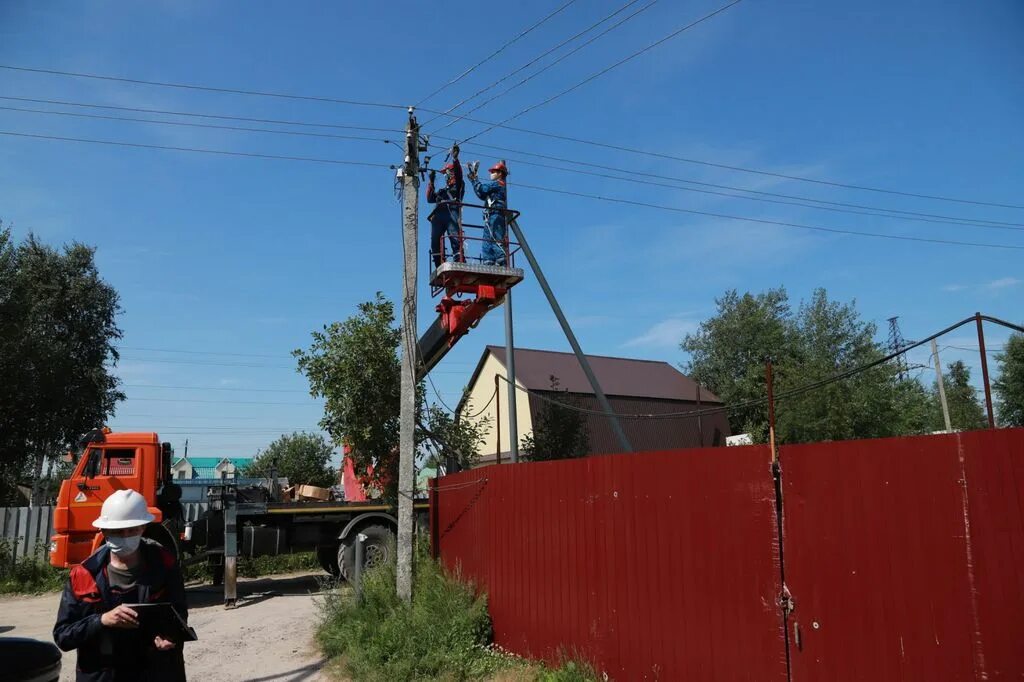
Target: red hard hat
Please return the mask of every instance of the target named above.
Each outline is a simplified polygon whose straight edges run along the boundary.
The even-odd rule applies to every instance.
[[[501,173],[506,176],[508,175],[508,170],[503,162],[498,162],[488,170],[492,173],[497,172]]]

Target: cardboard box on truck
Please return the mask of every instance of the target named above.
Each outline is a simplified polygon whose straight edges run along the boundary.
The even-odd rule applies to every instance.
[[[329,490],[324,488],[308,485],[299,485],[296,490],[296,495],[297,499],[303,499],[325,501],[329,500],[331,498],[331,494]]]

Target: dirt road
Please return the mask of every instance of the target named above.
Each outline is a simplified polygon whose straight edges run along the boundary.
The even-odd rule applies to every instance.
[[[239,581],[239,607],[233,610],[223,609],[221,588],[201,586],[187,588],[191,624],[196,630],[200,640],[185,646],[186,669],[190,680],[218,682],[240,681],[259,682],[324,682],[327,678],[320,672],[324,661],[315,648],[312,638],[318,615],[313,599],[319,590],[318,574],[291,574],[293,575]],[[59,600],[58,593],[34,597],[0,598],[0,636],[20,636],[52,641],[52,628]],[[64,653],[61,682],[74,680],[75,653]]]

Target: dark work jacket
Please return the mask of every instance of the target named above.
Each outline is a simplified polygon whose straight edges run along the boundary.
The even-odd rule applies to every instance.
[[[181,643],[169,652],[158,651],[152,641],[135,630],[108,628],[100,622],[101,615],[118,604],[111,593],[107,572],[110,556],[109,549],[104,546],[79,565],[73,567],[61,598],[57,620],[53,630],[54,641],[62,651],[77,649],[76,682],[122,682],[126,681],[163,682],[184,682],[186,678]],[[182,575],[172,554],[153,541],[143,539],[139,549],[144,568],[137,581],[139,603],[170,602],[182,617],[187,620],[187,609]]]

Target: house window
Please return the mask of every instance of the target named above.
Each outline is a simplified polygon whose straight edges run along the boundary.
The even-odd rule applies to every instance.
[[[177,471],[176,478],[179,479],[185,479],[185,477],[186,473],[184,469],[181,469]]]

